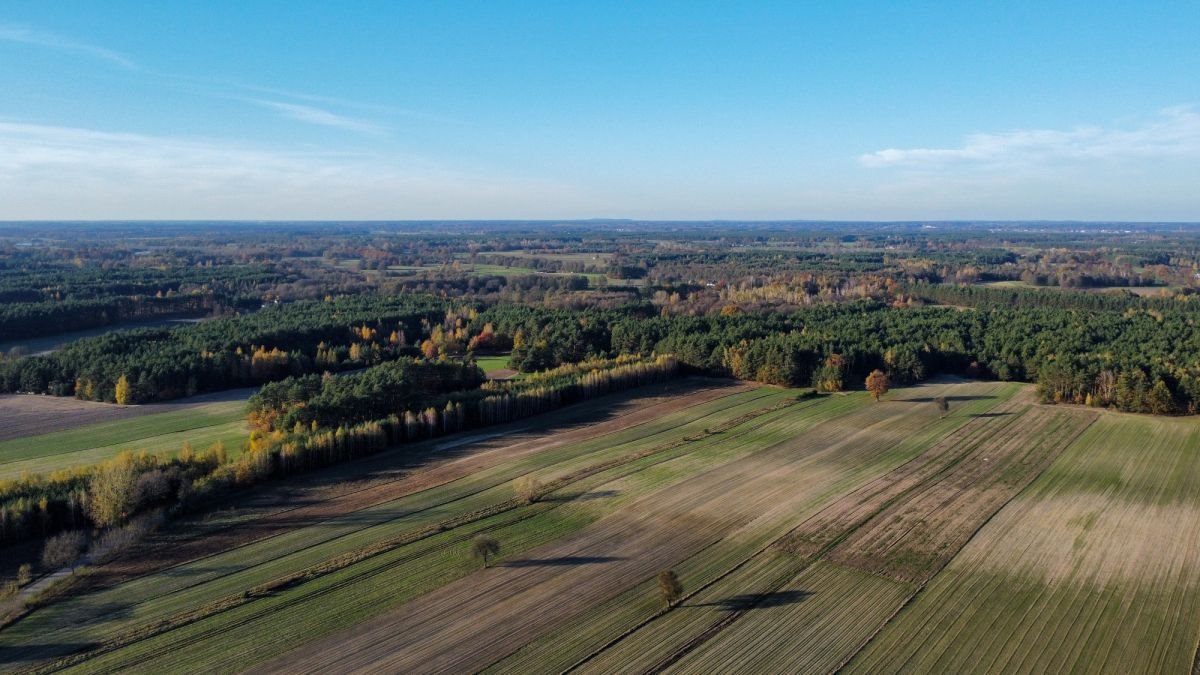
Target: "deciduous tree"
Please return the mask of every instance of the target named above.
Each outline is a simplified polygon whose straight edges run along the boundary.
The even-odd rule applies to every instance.
[[[136,492],[138,477],[132,457],[128,452],[123,454],[103,464],[92,477],[89,486],[89,511],[93,521],[98,527],[106,527],[124,522],[136,505]]]
[[[938,410],[941,412],[943,417],[949,410],[949,404],[947,399],[943,396],[939,396],[934,399],[934,403]]]
[[[872,395],[875,401],[879,401],[880,397],[888,392],[890,383],[887,374],[878,369],[874,369],[868,376],[865,383],[867,389]]]
[[[484,568],[488,567],[490,558],[499,555],[501,548],[500,543],[494,538],[484,535],[476,536],[472,541],[472,553],[475,558],[482,560]]]
[[[525,476],[516,480],[514,487],[516,496],[518,500],[526,504],[531,504],[535,502],[540,498],[543,486],[534,476]]]
[[[115,385],[115,395],[114,393],[115,402],[119,405],[128,405],[131,401],[132,395],[131,386],[126,375],[121,375]]]
[[[676,602],[682,597],[684,589],[676,573],[672,570],[664,570],[657,575],[658,583],[661,597],[668,608],[673,607]]]

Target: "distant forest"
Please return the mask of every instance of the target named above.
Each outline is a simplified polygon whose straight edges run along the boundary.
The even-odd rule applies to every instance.
[[[14,225],[0,231],[0,340],[11,346],[0,360],[0,391],[39,393],[121,403],[162,400],[415,358],[461,363],[476,355],[505,354],[512,369],[528,374],[601,357],[671,355],[687,371],[826,390],[860,388],[867,374],[879,368],[900,384],[943,374],[1036,383],[1045,402],[1072,403],[1159,414],[1195,413],[1200,406],[1200,344],[1194,330],[1200,304],[1200,229],[1169,225],[981,223],[824,224],[818,223],[609,223],[483,223],[275,224],[259,227],[215,223],[191,228],[137,224]],[[181,327],[114,330],[43,356],[25,356],[19,341],[161,315],[205,318]]]

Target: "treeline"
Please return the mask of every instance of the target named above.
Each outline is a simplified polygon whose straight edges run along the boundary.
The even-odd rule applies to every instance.
[[[126,321],[175,316],[201,316],[212,312],[217,307],[212,296],[198,294],[161,297],[102,298],[97,299],[0,304],[0,340],[9,341],[48,336],[106,326]]]
[[[260,384],[292,375],[361,367],[417,352],[412,344],[431,332],[446,317],[447,302],[427,296],[354,296],[324,301],[307,301],[269,307],[253,314],[218,319],[174,328],[126,330],[77,341],[50,355],[0,361],[0,391],[40,393],[122,403],[162,400],[199,393]]]
[[[906,292],[919,299],[940,304],[981,308],[1026,308],[1105,311],[1152,310],[1163,312],[1200,309],[1200,294],[1191,289],[1183,289],[1168,297],[1143,297],[1130,292],[1077,292],[1059,290],[971,285],[913,283],[906,286]]]
[[[519,301],[526,298],[537,299],[556,294],[563,295],[586,290],[590,287],[586,276],[564,275],[495,275],[469,274],[451,271],[430,270],[426,271],[407,270],[399,272],[390,272],[387,288],[396,292],[442,294],[454,297],[464,296],[483,301]]]
[[[484,373],[473,363],[403,358],[339,377],[331,377],[314,374],[289,378],[264,385],[249,401],[249,417],[253,428],[265,431],[290,430],[298,433],[318,427],[335,427],[340,424],[351,424],[385,417],[395,411],[419,406],[420,402],[458,391],[475,389],[485,381]]]
[[[670,379],[679,371],[671,357],[622,357],[565,366],[517,380],[481,384],[482,375],[473,363],[410,361],[377,365],[360,374],[326,380],[305,399],[307,380],[280,384],[270,396],[252,402],[250,416],[257,426],[237,458],[230,460],[221,443],[199,452],[186,445],[174,458],[165,454],[127,453],[97,465],[0,482],[0,545],[50,536],[63,530],[119,527],[140,514],[160,508],[176,514],[208,504],[231,490],[275,477],[318,468],[370,454],[389,447],[524,418],[612,392]],[[285,430],[281,424],[265,431],[264,422],[281,420],[288,412],[309,407],[324,408],[342,387],[334,382],[357,377],[343,403],[356,397],[372,406],[373,417],[358,412],[345,417],[321,417]]]
[[[371,421],[310,429],[295,426],[294,431],[254,432],[244,461],[259,475],[276,475],[304,471],[366,455],[387,447],[418,441],[460,431],[500,424],[551,411],[563,406],[622,390],[674,378],[678,372],[677,360],[669,356],[646,358],[624,356],[613,359],[597,359],[578,364],[571,364],[516,380],[489,381],[477,388],[431,396],[419,405],[404,409],[398,408],[388,415]]]
[[[60,531],[110,527],[122,524],[138,514],[152,509],[169,507],[188,502],[207,489],[206,483],[218,468],[229,464],[225,447],[219,443],[198,452],[186,444],[174,458],[159,454],[125,452],[114,458],[96,465],[58,471],[48,475],[28,475],[15,480],[0,481],[0,544],[9,544],[32,539],[49,537]]]
[[[117,297],[152,296],[199,291],[229,296],[252,292],[257,287],[284,279],[285,275],[266,265],[174,266],[165,268],[153,267],[96,267],[84,265],[66,268],[46,264],[30,268],[0,269],[0,303],[91,300]]]
[[[577,256],[572,258],[554,257],[540,257],[536,253],[521,255],[515,255],[500,253],[481,253],[472,257],[471,262],[478,264],[498,265],[507,267],[526,268],[549,273],[602,274],[608,270],[608,264],[604,261],[604,257],[594,253],[590,261]]]
[[[514,342],[513,365],[524,370],[573,360],[579,353],[673,354],[685,368],[776,384],[834,390],[860,383],[874,368],[885,370],[897,382],[915,382],[939,373],[1041,383],[1046,400],[1081,403],[1162,414],[1200,411],[1200,332],[1195,329],[1193,313],[1129,308],[1122,312],[991,306],[968,312],[940,307],[895,308],[876,302],[821,306],[784,313],[663,316],[647,306],[633,306],[620,310],[567,311],[511,306],[480,311],[476,321],[487,321],[500,339],[520,335]]]
[[[212,313],[222,308],[256,308],[260,303],[258,290],[285,280],[284,275],[263,266],[222,266],[218,267],[179,267],[163,270],[152,268],[107,268],[6,270],[0,276],[0,341],[21,340],[101,327],[127,321],[180,315],[198,316]]]
[[[124,331],[78,342],[53,355],[0,362],[0,389],[123,402],[154,400],[317,373],[362,368],[404,357],[450,359],[511,350],[510,366],[527,373],[623,354],[674,354],[685,368],[777,384],[835,389],[859,383],[874,369],[883,369],[897,382],[915,382],[939,372],[1041,383],[1048,399],[1148,412],[1195,412],[1200,406],[1200,337],[1195,329],[1190,298],[1123,298],[1094,294],[913,284],[900,295],[972,308],[972,312],[942,307],[901,307],[875,300],[827,304],[785,311],[745,311],[735,304],[699,315],[673,310],[645,298],[613,308],[560,309],[508,303],[485,307],[426,296],[364,296],[273,306],[253,315],[222,319],[170,330]],[[352,392],[353,381],[330,386],[327,420],[346,413],[366,397]],[[318,377],[296,382],[295,400],[318,392]],[[286,425],[311,424],[315,418],[296,413]]]

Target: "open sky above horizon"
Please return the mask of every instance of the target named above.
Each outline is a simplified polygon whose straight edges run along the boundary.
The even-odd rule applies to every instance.
[[[1200,2],[750,3],[374,2],[135,3],[113,2],[0,2],[0,219],[310,219],[563,218],[929,220],[958,219],[1200,220]]]

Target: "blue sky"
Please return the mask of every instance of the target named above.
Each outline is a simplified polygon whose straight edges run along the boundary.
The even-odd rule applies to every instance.
[[[395,219],[419,218],[1032,219],[1200,220],[1200,2],[778,2],[577,3],[567,2],[19,2],[0,0],[0,219],[108,218]]]

